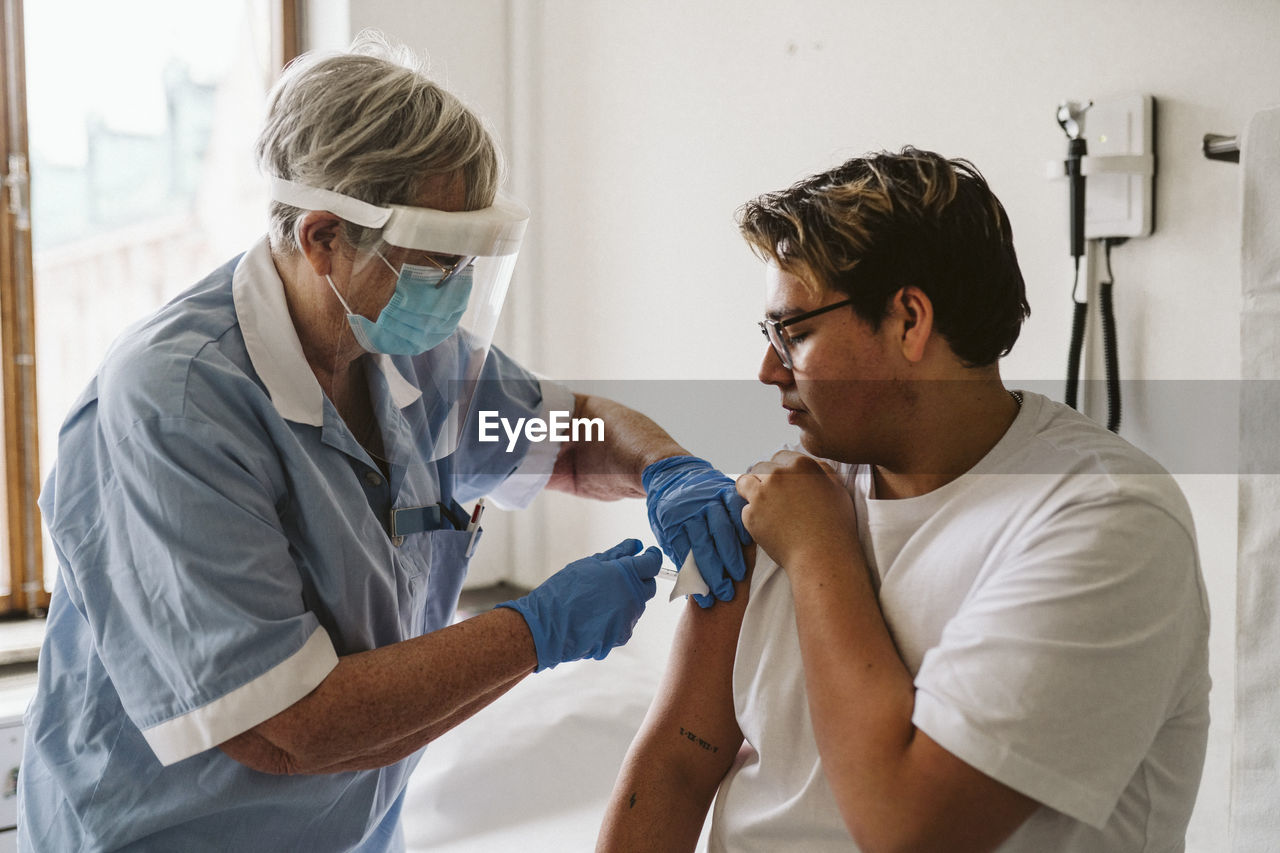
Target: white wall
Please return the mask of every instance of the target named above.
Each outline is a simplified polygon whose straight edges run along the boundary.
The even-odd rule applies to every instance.
[[[447,84],[490,118],[510,156],[512,188],[535,212],[499,338],[508,350],[539,371],[568,379],[751,379],[764,347],[753,324],[761,311],[761,269],[736,236],[732,211],[748,198],[870,149],[912,144],[971,159],[983,170],[1010,213],[1034,312],[1003,372],[1012,382],[1061,378],[1070,327],[1065,185],[1044,178],[1046,162],[1062,156],[1066,144],[1053,118],[1058,101],[1147,92],[1157,98],[1157,214],[1155,235],[1117,248],[1113,255],[1122,372],[1127,379],[1237,380],[1239,370],[1239,229],[1237,167],[1204,159],[1199,146],[1205,132],[1237,133],[1255,110],[1280,101],[1280,6],[1270,0],[1140,2],[977,0],[970,2],[659,0],[644,2],[480,0],[349,0],[351,31],[372,25],[432,55]],[[1236,526],[1235,480],[1226,469],[1181,476],[1196,515],[1214,617],[1213,660],[1215,683],[1211,751],[1188,849],[1222,851],[1226,837],[1232,701]],[[650,540],[639,504],[586,507],[552,494],[538,499],[532,512],[490,520],[508,535],[492,569],[528,582],[575,557],[634,533]],[[1127,403],[1124,434],[1139,445],[1156,447],[1154,411],[1140,395]],[[778,418],[774,398],[764,394],[760,418]],[[714,459],[717,448],[704,443],[690,448]]]

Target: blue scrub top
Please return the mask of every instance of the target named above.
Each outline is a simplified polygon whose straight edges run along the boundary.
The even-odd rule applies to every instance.
[[[39,500],[60,566],[41,655],[37,695],[28,711],[19,789],[19,843],[22,850],[239,851],[400,851],[399,812],[407,777],[422,753],[380,770],[288,777],[255,773],[215,747],[286,708],[315,688],[343,655],[384,646],[449,625],[466,570],[467,534],[450,526],[394,538],[388,529],[391,510],[492,496],[500,505],[522,506],[546,483],[558,444],[479,443],[469,427],[456,454],[431,463],[419,451],[456,385],[439,381],[440,365],[456,359],[461,335],[422,356],[369,358],[370,389],[389,461],[387,477],[352,435],[306,365],[265,240],[180,296],[116,343],[60,431],[57,464]],[[566,388],[539,380],[494,348],[488,356],[473,409],[495,410],[510,420],[573,408]]]

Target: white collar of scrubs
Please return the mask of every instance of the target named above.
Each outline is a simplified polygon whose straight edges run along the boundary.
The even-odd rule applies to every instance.
[[[267,389],[278,413],[286,420],[316,426],[324,426],[324,398],[323,391],[305,357],[288,309],[284,288],[271,256],[268,240],[264,237],[244,255],[234,271],[232,283],[234,306],[250,360]],[[399,409],[419,399],[422,392],[402,375],[388,355],[376,355],[376,363],[386,379],[392,400]]]

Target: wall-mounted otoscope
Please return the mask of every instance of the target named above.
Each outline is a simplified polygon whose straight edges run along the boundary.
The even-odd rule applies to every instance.
[[[1075,268],[1071,294],[1074,312],[1064,401],[1075,408],[1092,279],[1097,275],[1094,263],[1087,264],[1083,282],[1080,275],[1081,261],[1091,243],[1090,261],[1100,251],[1106,279],[1097,281],[1096,293],[1100,311],[1103,355],[1107,382],[1107,426],[1114,431],[1119,428],[1121,410],[1119,368],[1115,322],[1111,299],[1113,283],[1109,251],[1130,238],[1150,235],[1153,227],[1155,159],[1154,146],[1154,99],[1149,95],[1134,95],[1084,102],[1064,101],[1057,107],[1056,118],[1068,139],[1067,159],[1051,162],[1049,173],[1055,179],[1069,178],[1069,245]],[[1089,203],[1086,207],[1086,177],[1089,181]],[[1086,145],[1086,112],[1090,145]]]
[[[1083,115],[1092,105],[1092,100],[1084,103],[1065,101],[1058,107],[1057,120],[1068,137],[1068,149],[1065,167],[1069,185],[1070,217],[1070,253],[1074,260],[1075,270],[1072,296],[1074,308],[1064,401],[1073,408],[1077,408],[1079,373],[1087,315],[1087,299],[1078,298],[1080,261],[1085,252],[1085,176],[1083,172],[1083,159],[1087,153],[1087,145],[1083,135]]]
[[[1070,251],[1077,264],[1084,253],[1085,213],[1085,176],[1083,172],[1083,159],[1087,153],[1087,144],[1083,134],[1083,121],[1085,112],[1093,105],[1092,101],[1082,103],[1067,101],[1060,104],[1057,113],[1057,121],[1068,137],[1068,150],[1066,162],[1066,171],[1069,182],[1070,204]]]

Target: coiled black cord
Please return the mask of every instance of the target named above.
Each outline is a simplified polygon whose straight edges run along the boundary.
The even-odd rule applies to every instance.
[[[1099,298],[1103,339],[1104,360],[1107,386],[1108,413],[1107,428],[1113,432],[1118,432],[1121,419],[1121,395],[1115,322],[1112,298],[1113,276],[1111,271],[1110,256],[1112,246],[1123,241],[1108,239],[1105,241],[1105,252],[1107,280],[1099,284]]]
[[[1114,281],[1110,261],[1111,248],[1124,242],[1125,238],[1104,239],[1107,280],[1099,283],[1099,302],[1102,328],[1104,361],[1107,389],[1107,404],[1108,408],[1107,427],[1110,431],[1118,432],[1122,413],[1121,389],[1119,371],[1117,337],[1112,295]],[[1073,286],[1072,299],[1074,307],[1064,400],[1067,405],[1078,409],[1079,372],[1088,312],[1088,303],[1075,300],[1075,293],[1079,275],[1079,264],[1077,260],[1076,269],[1076,282]]]
[[[1087,302],[1076,301],[1075,294],[1079,278],[1079,260],[1077,256],[1075,266],[1075,279],[1072,290],[1072,300],[1074,307],[1073,321],[1069,348],[1064,402],[1069,406],[1077,409],[1079,373],[1087,315]]]

